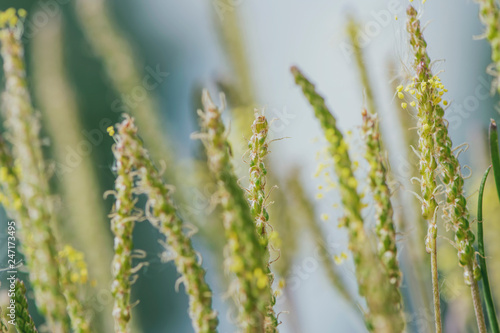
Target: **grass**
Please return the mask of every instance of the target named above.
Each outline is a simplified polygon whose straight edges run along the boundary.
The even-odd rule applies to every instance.
[[[276,140],[265,110],[251,110],[256,103],[235,13],[228,13],[228,21],[219,25],[235,72],[239,73],[238,83],[218,82],[228,89],[229,102],[238,112],[228,115],[237,125],[232,131],[224,118],[225,96],[218,107],[205,89],[200,93],[199,130],[192,137],[200,140],[202,151],[192,163],[198,175],[192,175],[178,167],[179,161],[161,127],[155,100],[147,93],[144,101],[127,108],[118,123],[106,128],[114,143],[108,154],[113,156],[114,189],[105,194],[112,194],[114,202],[107,227],[115,237],[112,243],[103,236],[90,245],[92,231],[103,227],[96,220],[75,229],[76,236],[63,229],[65,216],[58,211],[55,198],[60,189],[66,205],[79,199],[79,192],[71,187],[71,177],[63,189],[51,186],[51,174],[43,146],[41,123],[31,98],[22,37],[26,11],[10,9],[0,13],[0,48],[5,78],[2,114],[4,124],[0,138],[0,201],[9,217],[17,222],[20,247],[26,261],[27,287],[19,279],[15,285],[16,327],[9,323],[8,308],[1,308],[0,332],[36,332],[43,329],[52,332],[109,332],[125,333],[139,331],[134,312],[134,283],[150,263],[136,245],[137,224],[148,221],[167,259],[175,266],[178,276],[176,287],[182,286],[188,300],[188,311],[194,332],[211,333],[221,330],[222,315],[215,309],[217,294],[210,278],[218,278],[232,301],[227,304],[234,312],[233,321],[238,330],[247,333],[279,333],[282,321],[280,299],[287,298],[286,306],[295,312],[294,290],[285,284],[296,283],[294,259],[303,239],[300,227],[309,228],[331,286],[358,316],[370,333],[415,332],[415,323],[407,318],[415,315],[414,286],[406,293],[404,284],[421,277],[433,299],[433,323],[436,333],[447,329],[452,301],[445,297],[442,264],[438,263],[438,250],[450,245],[456,254],[455,260],[465,276],[460,283],[471,293],[466,303],[475,320],[464,319],[464,331],[474,320],[479,333],[499,331],[493,296],[497,281],[492,273],[488,276],[484,234],[489,232],[490,221],[483,221],[483,198],[487,177],[492,168],[500,200],[500,163],[496,123],[492,119],[489,139],[491,164],[480,182],[477,212],[477,234],[473,232],[470,198],[465,191],[464,165],[458,160],[459,148],[453,145],[446,118],[447,90],[433,67],[420,21],[420,12],[408,6],[406,31],[411,52],[410,74],[394,91],[401,110],[414,110],[415,120],[406,126],[416,128],[417,136],[404,136],[418,157],[417,176],[421,215],[409,217],[396,215],[397,205],[413,205],[400,195],[396,198],[390,185],[395,179],[386,157],[391,147],[383,130],[384,115],[380,110],[360,40],[360,24],[351,18],[346,26],[366,105],[359,110],[364,173],[357,171],[354,154],[340,122],[314,84],[297,66],[290,67],[292,76],[319,123],[330,160],[318,173],[335,175],[335,192],[340,196],[343,215],[338,224],[347,234],[349,254],[333,255],[307,184],[300,181],[300,167],[286,175],[279,164],[268,161]],[[141,84],[141,74],[133,64],[137,56],[110,16],[103,0],[91,3],[79,0],[75,7],[86,38],[102,62],[113,89],[122,95]],[[79,141],[76,103],[62,66],[61,21],[55,31],[58,47],[50,49],[34,45],[48,70],[38,70],[35,85],[40,85],[44,76],[54,75],[52,88],[34,87],[48,112],[48,131],[57,131],[57,120],[67,124],[69,132],[54,133],[55,155],[62,157],[65,137],[75,144]],[[85,200],[69,209],[70,215],[98,220],[102,202],[94,200],[96,212],[84,212],[97,177],[88,160],[78,174]],[[488,41],[492,44],[493,69],[498,67],[498,2],[478,1]],[[398,237],[415,221],[425,221],[427,232],[424,240],[416,238],[423,246],[420,255],[403,255]],[[209,212],[185,214],[195,203],[185,188],[194,176],[203,178],[210,187]],[[87,296],[106,284],[106,268],[111,272],[108,285],[114,308],[93,316]],[[352,257],[355,288],[351,291],[338,264],[346,257]],[[429,255],[429,268],[406,280],[406,266],[423,267],[423,247]],[[198,245],[207,243],[216,264],[204,262]],[[221,272],[208,278],[207,272],[221,261]],[[64,98],[56,102],[55,90],[64,92]],[[113,247],[113,259],[106,263],[105,256]],[[91,247],[102,248],[102,259]],[[320,218],[326,222],[330,216],[324,213]],[[98,271],[99,281],[94,281],[94,270]],[[58,56],[52,62],[49,50]],[[449,244],[440,244],[440,239],[447,239]]]

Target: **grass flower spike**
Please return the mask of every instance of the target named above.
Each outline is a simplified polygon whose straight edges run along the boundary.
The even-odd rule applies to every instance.
[[[250,203],[251,212],[254,218],[258,234],[261,236],[261,241],[264,247],[269,251],[269,242],[271,237],[277,237],[277,232],[272,230],[269,220],[269,215],[266,206],[266,200],[269,194],[266,191],[266,179],[267,171],[264,160],[268,153],[268,137],[269,125],[266,117],[255,112],[255,119],[251,127],[252,131],[252,136],[248,144],[250,151],[250,185],[248,189],[248,196]],[[276,300],[273,294],[270,306],[268,311],[266,325],[271,327],[265,327],[266,332],[271,332],[275,331],[278,324],[273,310]],[[268,269],[267,276],[268,280],[267,284],[271,286],[274,280],[273,274]]]
[[[265,206],[266,196],[266,178],[267,170],[264,163],[264,159],[268,153],[268,144],[267,140],[268,130],[268,124],[267,119],[263,116],[259,116],[256,112],[256,118],[252,125],[252,136],[248,144],[250,151],[250,185],[248,191],[248,195],[252,214],[256,221],[256,226],[259,234],[262,238],[267,248],[267,243],[269,224],[269,215]]]
[[[466,198],[464,194],[464,181],[461,171],[461,167],[456,157],[453,153],[452,144],[444,117],[444,111],[440,104],[442,95],[447,91],[438,76],[433,76],[430,67],[430,59],[427,54],[426,43],[421,30],[416,10],[410,6],[407,11],[408,18],[407,29],[410,36],[410,42],[415,56],[414,67],[416,75],[409,87],[415,91],[419,121],[419,131],[420,141],[428,142],[431,147],[421,147],[419,151],[423,158],[429,159],[430,165],[435,171],[439,163],[439,171],[446,190],[446,203],[443,211],[445,220],[451,227],[455,233],[455,247],[457,248],[459,264],[464,267],[464,273],[465,281],[471,288],[476,316],[480,332],[486,331],[477,282],[481,275],[475,256],[475,251],[473,245],[475,237],[469,225],[469,215],[466,204]],[[429,210],[424,212],[424,216],[431,217],[436,212]],[[427,183],[427,179],[422,179],[422,189]],[[435,190],[429,194],[434,195]],[[433,143],[429,142],[432,137]]]
[[[19,10],[17,15],[15,9],[11,8],[0,14],[0,39],[6,90],[3,94],[3,113],[5,120],[6,136],[12,145],[12,155],[14,168],[7,172],[2,173],[6,178],[1,182],[6,182],[9,189],[14,196],[10,198],[14,208],[18,213],[20,226],[19,235],[22,242],[22,247],[29,270],[30,278],[40,311],[47,317],[48,325],[52,332],[60,332],[67,331],[68,323],[65,308],[65,301],[58,284],[60,276],[57,260],[57,245],[54,229],[55,221],[53,204],[50,194],[46,167],[43,157],[39,135],[40,127],[39,120],[33,109],[26,79],[24,56],[24,49],[20,39],[23,29],[22,19],[26,13]]]
[[[114,235],[114,247],[115,253],[112,263],[112,273],[113,279],[111,290],[114,300],[113,314],[116,333],[125,333],[129,332],[129,324],[131,316],[130,297],[131,290],[132,260],[133,241],[132,237],[135,222],[142,218],[142,212],[135,209],[135,203],[133,187],[134,181],[134,176],[132,172],[135,164],[134,157],[127,153],[128,137],[115,136],[116,143],[113,147],[113,152],[116,163],[115,202],[111,216],[111,229]]]
[[[157,227],[166,238],[166,242],[169,252],[173,253],[173,259],[189,297],[189,311],[196,333],[210,333],[217,332],[217,314],[212,307],[212,292],[205,280],[205,271],[201,265],[199,256],[192,246],[191,240],[183,231],[183,224],[171,199],[171,187],[164,183],[161,176],[153,164],[137,133],[137,129],[132,118],[127,116],[117,127],[117,133],[114,137],[120,144],[122,151],[122,156],[131,161],[130,168],[126,171],[131,175],[136,176],[134,193],[147,195],[147,200],[145,215],[152,224]]]
[[[380,146],[380,134],[378,126],[378,116],[375,114],[368,114],[365,109],[363,112],[363,124],[362,128],[367,148],[365,157],[370,166],[369,175],[369,184],[374,194],[375,205],[376,225],[376,230],[378,238],[378,249],[379,257],[386,267],[390,281],[395,287],[393,289],[395,299],[402,299],[398,288],[400,287],[402,277],[397,258],[396,236],[396,232],[394,224],[390,190],[387,184],[387,171],[384,164]]]
[[[401,303],[401,295],[399,289],[402,278],[397,256],[396,238],[396,234],[390,190],[388,184],[388,173],[384,163],[381,136],[379,125],[378,115],[372,89],[369,80],[368,74],[359,40],[359,30],[358,26],[352,18],[348,24],[348,34],[352,44],[361,82],[365,92],[366,97],[367,109],[362,111],[363,121],[362,129],[366,146],[365,158],[369,165],[368,181],[374,197],[375,207],[376,230],[378,241],[378,254],[387,271],[388,276],[391,283],[394,287],[390,289],[396,303]]]
[[[239,323],[244,332],[263,332],[265,328],[270,328],[272,333],[274,325],[269,320],[275,322],[275,318],[270,318],[271,307],[273,296],[269,282],[268,254],[257,233],[250,209],[244,194],[233,171],[230,146],[226,139],[225,128],[221,117],[221,113],[212,101],[207,91],[203,91],[202,100],[205,112],[199,110],[202,132],[196,136],[201,138],[207,152],[209,169],[218,181],[220,201],[223,211],[223,220],[228,242],[225,252],[227,269],[237,277],[232,288],[239,313]]]
[[[405,325],[404,319],[401,315],[401,307],[400,300],[391,299],[391,293],[386,292],[392,287],[386,277],[380,263],[375,257],[365,230],[361,213],[362,205],[361,199],[357,189],[357,181],[354,176],[352,163],[348,151],[348,147],[341,132],[337,128],[336,120],[327,107],[323,98],[316,92],[314,87],[295,66],[291,70],[295,78],[296,83],[301,87],[305,96],[313,107],[315,114],[324,130],[326,138],[330,145],[329,149],[334,161],[334,169],[338,176],[339,186],[346,215],[344,219],[344,226],[348,228],[349,238],[349,248],[352,252],[356,269],[356,274],[360,295],[366,298],[369,311],[366,315],[367,327],[376,332],[403,332]]]

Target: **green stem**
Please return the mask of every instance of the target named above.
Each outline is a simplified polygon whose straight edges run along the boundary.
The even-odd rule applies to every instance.
[[[485,255],[483,233],[483,225],[482,208],[484,188],[485,184],[491,168],[491,165],[485,172],[480,186],[478,200],[477,217],[478,221],[477,225],[478,243],[479,260],[483,282],[482,292],[486,306],[487,316],[492,333],[499,333],[500,331],[497,319],[493,300],[490,288]],[[491,133],[494,131],[490,131],[490,139],[491,137]]]
[[[495,120],[491,119],[489,135],[490,145],[490,149],[493,171],[497,192],[500,201],[500,159],[499,152],[498,139],[497,126]]]
[[[430,237],[431,247],[431,266],[433,297],[435,324],[436,333],[442,333],[442,325],[440,305],[439,281],[438,278],[437,255],[437,249],[436,238]]]

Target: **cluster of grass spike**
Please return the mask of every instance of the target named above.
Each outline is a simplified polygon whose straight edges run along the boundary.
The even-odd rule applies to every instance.
[[[401,304],[393,299],[388,289],[392,287],[380,261],[376,259],[364,228],[364,223],[361,212],[362,208],[361,198],[357,190],[357,182],[353,172],[353,166],[348,151],[348,147],[341,132],[337,127],[336,120],[327,107],[323,98],[316,91],[314,86],[295,66],[291,70],[297,84],[301,87],[304,94],[314,109],[315,114],[324,130],[326,139],[329,144],[329,151],[333,158],[335,172],[337,173],[342,200],[346,215],[343,220],[343,225],[348,229],[349,237],[349,248],[352,252],[356,269],[356,275],[358,283],[359,294],[366,299],[369,311],[365,314],[367,329],[377,332],[403,332],[405,325],[405,321],[401,313]]]

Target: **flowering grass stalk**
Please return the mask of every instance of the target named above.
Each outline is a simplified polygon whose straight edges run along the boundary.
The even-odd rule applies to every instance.
[[[14,298],[15,304],[15,319],[16,331],[24,333],[38,333],[33,320],[28,310],[28,303],[25,295],[26,293],[26,288],[23,282],[17,279],[15,283],[15,294]]]
[[[357,191],[357,182],[353,172],[353,168],[348,151],[348,147],[341,132],[337,129],[336,120],[327,107],[323,98],[316,92],[314,87],[295,66],[291,70],[295,78],[296,83],[301,87],[305,96],[313,107],[315,114],[324,130],[326,138],[330,145],[329,151],[334,161],[334,168],[338,176],[339,186],[341,193],[342,201],[346,214],[343,225],[348,228],[349,238],[349,248],[352,252],[356,269],[356,274],[360,295],[366,298],[369,311],[366,315],[367,327],[376,332],[403,332],[406,323],[401,315],[401,305],[394,300],[388,290],[392,286],[379,261],[375,257],[363,225],[361,197]]]
[[[217,332],[218,319],[217,314],[212,307],[212,292],[205,280],[205,271],[200,262],[198,254],[194,249],[190,238],[182,231],[184,223],[180,218],[171,198],[171,188],[163,182],[162,177],[153,164],[146,149],[137,134],[137,129],[132,118],[125,116],[124,120],[117,126],[117,133],[114,137],[122,149],[121,158],[125,158],[130,161],[127,172],[136,176],[135,193],[147,195],[146,216],[153,225],[157,227],[166,238],[167,247],[173,254],[173,259],[189,297],[189,312],[196,332],[207,333]]]
[[[410,38],[410,42],[415,56],[414,67],[416,75],[408,88],[415,96],[418,112],[420,141],[433,140],[431,147],[420,147],[419,152],[425,158],[430,158],[425,163],[435,169],[439,163],[439,172],[446,190],[446,203],[443,209],[445,221],[449,223],[455,234],[455,246],[458,252],[459,265],[464,267],[464,275],[465,281],[471,289],[478,327],[480,332],[486,332],[483,312],[479,296],[479,291],[477,281],[481,277],[480,270],[475,257],[475,251],[473,245],[475,237],[470,227],[468,220],[469,216],[464,195],[464,181],[461,171],[461,167],[452,149],[452,143],[448,133],[447,125],[443,117],[444,111],[440,104],[443,95],[446,91],[438,76],[433,76],[430,67],[430,59],[427,54],[426,45],[420,26],[420,22],[417,18],[417,11],[410,5],[407,12],[408,17],[407,28]],[[427,184],[427,180],[422,179],[422,187]],[[424,213],[435,214],[435,211],[430,210]],[[443,101],[443,105],[447,106],[447,101]],[[433,234],[437,233],[432,229]]]
[[[65,301],[58,283],[60,275],[57,259],[57,243],[54,231],[55,220],[53,204],[50,194],[46,166],[44,162],[39,135],[40,127],[39,120],[34,111],[27,85],[24,58],[24,49],[20,39],[23,29],[22,19],[26,16],[26,11],[20,10],[16,13],[15,9],[11,8],[6,11],[0,13],[0,39],[6,89],[3,96],[6,136],[12,145],[12,155],[14,162],[14,168],[9,171],[6,179],[12,192],[17,194],[13,198],[14,209],[23,211],[19,214],[26,218],[20,220],[21,225],[20,234],[23,250],[29,270],[30,278],[38,304],[39,309],[46,317],[49,328],[53,332],[62,332],[67,331],[68,325],[65,309]],[[18,198],[23,205],[16,204]]]
[[[276,231],[272,231],[272,227],[269,223],[269,214],[267,210],[266,203],[269,194],[266,190],[267,175],[267,171],[265,163],[265,158],[269,152],[268,147],[268,137],[269,125],[266,117],[255,112],[255,119],[251,127],[252,131],[252,136],[249,141],[248,145],[250,150],[250,165],[249,174],[250,184],[248,190],[248,198],[250,202],[250,208],[261,242],[268,252],[270,239],[278,237]],[[276,296],[273,294],[271,298],[271,302],[268,309],[265,330],[267,332],[277,332],[278,321],[274,312],[273,307],[276,302]],[[268,267],[266,271],[269,281],[271,287],[275,278]]]
[[[248,145],[250,150],[250,174],[249,178],[250,184],[248,190],[248,198],[250,202],[251,212],[255,220],[258,234],[261,236],[266,248],[268,244],[269,215],[265,205],[267,197],[266,192],[266,177],[267,171],[264,160],[268,153],[268,123],[266,117],[255,113],[256,118],[252,125],[252,136],[249,141]]]
[[[437,216],[438,204],[436,199],[437,187],[436,179],[437,171],[437,163],[433,154],[435,144],[433,138],[435,134],[434,119],[434,114],[432,101],[428,102],[429,98],[427,94],[421,94],[423,107],[417,107],[417,113],[418,123],[417,125],[419,138],[418,145],[418,149],[420,160],[419,164],[421,177],[420,182],[421,188],[422,210],[422,216],[428,223],[428,229],[425,242],[426,246],[426,250],[431,256],[431,275],[433,291],[433,298],[436,332],[442,332],[437,261],[437,247],[436,243],[437,233]],[[407,28],[410,33],[410,42],[415,51],[415,63],[417,67],[422,63],[431,63],[425,50],[426,44],[425,40],[419,40],[417,36],[421,36],[420,26],[419,22],[415,23],[416,17],[416,12],[410,11],[411,15],[408,23]],[[401,99],[403,87],[399,85],[398,90],[398,97]],[[411,90],[412,95],[416,94],[415,89]],[[408,104],[404,103],[403,108]],[[425,91],[426,84],[423,87]],[[412,85],[417,85],[418,82]]]
[[[390,282],[395,287],[391,289],[394,294],[394,299],[397,303],[401,303],[401,295],[398,288],[401,284],[402,277],[397,258],[396,236],[390,190],[387,184],[387,171],[383,161],[380,144],[380,133],[378,127],[378,114],[368,114],[365,110],[363,113],[363,124],[362,128],[367,148],[365,157],[370,166],[368,181],[374,195],[375,204],[376,231],[378,238],[378,254],[386,269],[389,276]]]
[[[366,97],[367,109],[362,111],[363,121],[362,130],[366,146],[365,158],[369,165],[368,182],[373,193],[375,205],[376,232],[378,240],[378,255],[386,270],[393,288],[390,288],[391,297],[396,304],[401,305],[402,299],[399,289],[401,284],[402,276],[397,257],[396,234],[395,223],[393,217],[393,209],[391,201],[391,193],[388,184],[388,173],[384,161],[379,123],[374,96],[369,80],[368,73],[363,56],[358,37],[359,29],[355,22],[352,18],[348,24],[348,34],[352,44],[361,82],[365,92]]]
[[[484,35],[488,40],[490,44],[492,53],[491,57],[493,62],[489,67],[488,72],[494,75],[494,81],[493,83],[499,93],[500,93],[500,6],[496,0],[475,0],[479,5],[479,15],[480,19],[486,28]]]
[[[112,263],[112,271],[113,281],[111,287],[111,291],[114,298],[113,316],[115,324],[115,333],[126,333],[130,331],[129,324],[131,317],[130,297],[131,291],[131,277],[133,273],[132,263],[133,237],[134,223],[142,218],[143,213],[135,208],[136,199],[134,199],[134,175],[132,171],[135,165],[134,157],[128,153],[128,137],[123,137],[118,135],[114,137],[116,142],[113,148],[113,152],[116,162],[115,197],[115,201],[111,215],[111,229],[114,235],[114,247],[115,253]],[[110,135],[114,135],[114,130],[109,128]]]
[[[225,127],[222,121],[221,113],[212,101],[206,89],[202,97],[204,111],[199,110],[202,132],[194,136],[201,139],[206,148],[209,168],[218,181],[220,202],[222,206],[224,227],[228,241],[225,251],[225,261],[227,269],[236,276],[232,289],[239,313],[239,324],[244,332],[263,332],[269,328],[269,333],[274,331],[272,322],[276,319],[270,319],[273,296],[268,276],[269,272],[268,263],[269,254],[257,233],[254,221],[244,193],[240,187],[232,167],[230,146],[226,138]]]
[[[80,292],[80,286],[86,285],[88,278],[88,274],[87,265],[84,259],[83,253],[76,250],[67,244],[59,253],[58,257],[59,257],[61,276],[60,283],[67,305],[67,310],[71,323],[71,327],[74,333],[90,333],[91,331],[89,321],[85,314],[85,308],[81,301]]]

